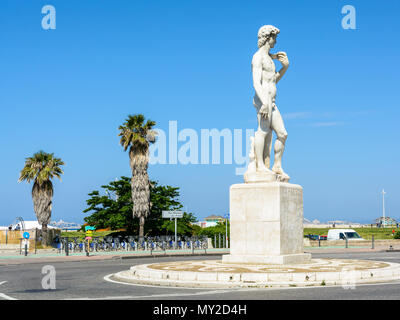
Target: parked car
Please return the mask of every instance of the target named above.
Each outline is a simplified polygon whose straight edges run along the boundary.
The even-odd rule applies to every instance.
[[[327,240],[345,240],[347,237],[347,240],[364,240],[355,230],[351,229],[331,229],[328,231]]]

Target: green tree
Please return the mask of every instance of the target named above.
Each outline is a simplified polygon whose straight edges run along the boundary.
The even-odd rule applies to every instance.
[[[136,115],[129,115],[125,122],[119,128],[120,143],[126,152],[129,148],[130,165],[132,170],[131,191],[133,205],[132,210],[133,216],[139,217],[139,237],[143,237],[145,220],[150,212],[150,183],[147,171],[149,159],[149,144],[154,142],[156,134],[152,129],[156,124],[154,121],[148,120],[145,124],[145,117],[141,114]]]
[[[55,177],[59,178],[61,181],[61,176],[64,171],[60,168],[65,164],[60,158],[56,158],[53,153],[47,153],[43,151],[39,151],[31,157],[26,158],[24,167],[20,173],[19,182],[25,181],[29,183],[33,180],[32,196],[35,214],[39,223],[42,227],[42,237],[43,245],[47,246],[51,243],[48,237],[48,230],[47,226],[50,222],[52,209],[53,187],[51,180]]]
[[[218,236],[218,234],[222,234],[224,237],[226,233],[227,228],[228,238],[230,234],[230,225],[229,221],[225,220],[221,222],[219,222],[214,226],[201,229],[198,233],[199,236],[205,236],[212,239],[213,246],[215,247],[217,243],[214,243],[214,236]],[[228,224],[226,227],[226,223]]]
[[[102,186],[105,194],[101,195],[99,191],[94,191],[89,194],[90,198],[87,201],[88,208],[83,211],[91,215],[84,218],[85,222],[96,227],[96,229],[107,228],[115,229],[126,228],[128,232],[137,232],[140,226],[138,217],[132,217],[132,205],[130,178],[126,177],[121,177],[121,179]],[[150,184],[150,189],[151,211],[148,219],[146,219],[144,226],[144,235],[161,235],[171,230],[169,219],[162,219],[162,210],[178,210],[182,208],[182,204],[178,201],[179,195],[179,188],[159,185],[153,181]],[[192,213],[185,213],[183,219],[179,219],[178,230],[179,234],[192,234],[194,227],[190,224],[197,220]]]
[[[91,212],[90,216],[84,218],[84,221],[90,225],[95,226],[96,229],[109,228],[113,230],[124,228],[131,232],[138,229],[138,219],[135,219],[132,215],[132,208],[131,191],[130,178],[126,177],[121,177],[121,179],[100,187],[105,190],[105,195],[101,195],[97,189],[89,194],[90,198],[86,201],[88,206],[89,207],[82,212],[86,213]]]

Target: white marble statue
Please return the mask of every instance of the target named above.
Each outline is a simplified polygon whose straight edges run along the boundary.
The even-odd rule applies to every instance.
[[[271,25],[265,25],[258,30],[258,45],[259,49],[254,55],[252,61],[253,84],[255,90],[255,94],[253,102],[257,110],[258,128],[253,141],[250,153],[250,162],[245,177],[245,182],[289,181],[289,176],[282,170],[282,157],[287,137],[287,133],[280,113],[275,103],[276,93],[276,85],[285,73],[289,66],[288,58],[285,52],[279,52],[275,54],[269,52],[275,45],[279,29]],[[274,163],[272,169],[270,169],[270,157],[272,142],[272,135],[274,131],[276,135],[276,139],[274,147]],[[277,73],[273,59],[280,60],[282,67]]]

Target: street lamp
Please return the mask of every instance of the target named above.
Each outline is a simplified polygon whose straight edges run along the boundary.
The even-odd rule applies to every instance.
[[[383,208],[382,206],[383,211],[383,215],[382,224],[385,224],[385,202],[384,197],[386,193],[383,189],[382,191],[382,202]]]

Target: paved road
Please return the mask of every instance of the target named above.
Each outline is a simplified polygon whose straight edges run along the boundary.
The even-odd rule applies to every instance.
[[[0,266],[0,299],[97,299],[172,300],[240,300],[253,299],[257,300],[266,299],[276,300],[295,299],[315,300],[326,299],[334,300],[341,299],[382,299],[386,300],[393,299],[400,299],[400,282],[368,285],[357,285],[355,289],[344,289],[340,286],[330,287],[248,289],[184,289],[142,286],[112,283],[104,280],[104,276],[120,271],[129,269],[132,265],[148,263],[156,261],[167,261],[203,259],[218,259],[218,257],[177,257],[155,258],[143,258],[124,260],[87,261],[65,262],[51,262],[56,271],[56,290],[43,290],[41,283],[44,276],[41,272],[44,263],[5,265]],[[356,253],[314,253],[313,258],[343,258],[376,260],[400,263],[400,252],[364,252]]]

